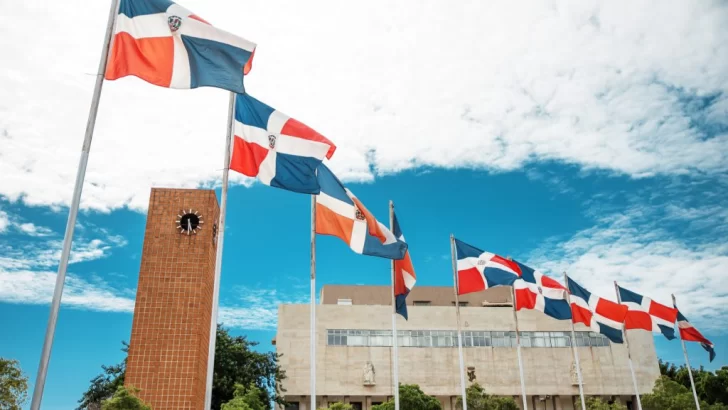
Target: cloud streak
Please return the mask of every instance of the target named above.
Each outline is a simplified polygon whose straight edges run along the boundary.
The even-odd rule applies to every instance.
[[[725,216],[712,207],[694,208],[634,206],[624,213],[602,217],[594,227],[580,231],[565,241],[553,241],[532,252],[529,263],[561,279],[563,272],[568,272],[570,276],[601,296],[615,300],[614,280],[624,287],[650,297],[662,303],[671,305],[671,294],[675,294],[682,311],[705,328],[718,329],[723,322],[720,318],[728,314],[728,246],[720,241],[703,240],[695,241],[690,231],[712,227],[712,234],[721,233],[725,225]],[[682,231],[664,228],[676,215],[681,219],[689,220]]]
[[[728,71],[728,5],[724,2],[599,2],[473,2],[454,8],[446,1],[431,2],[424,8],[412,0],[394,6],[384,0],[345,6],[334,0],[316,0],[303,4],[290,0],[215,1],[187,0],[184,5],[215,24],[259,43],[254,70],[246,80],[250,93],[322,132],[340,146],[330,166],[345,180],[372,181],[376,176],[423,166],[488,169],[496,172],[515,169],[532,162],[552,161],[632,176],[699,174],[717,175],[728,170],[728,81],[724,73]],[[32,205],[65,205],[69,204],[107,11],[102,1],[72,10],[55,1],[40,9],[27,2],[10,2],[0,19],[0,53],[8,58],[0,77],[4,97],[0,103],[0,195]],[[214,185],[220,176],[225,130],[227,94],[219,90],[168,91],[131,78],[105,83],[82,207],[106,211],[122,207],[145,209],[150,186],[190,187]],[[251,181],[234,176],[235,183]]]

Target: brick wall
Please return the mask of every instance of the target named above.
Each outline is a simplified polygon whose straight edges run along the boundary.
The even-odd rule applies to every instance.
[[[216,248],[213,242],[213,226],[217,223],[219,210],[216,196],[213,190],[152,189],[150,198],[127,366],[126,385],[141,389],[140,396],[156,410],[202,410],[204,402]],[[202,216],[201,230],[190,236],[180,234],[175,221],[183,209],[198,211]]]

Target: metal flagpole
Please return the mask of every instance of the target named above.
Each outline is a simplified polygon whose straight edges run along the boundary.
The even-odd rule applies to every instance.
[[[700,410],[700,405],[692,373],[692,369],[690,364],[686,347],[684,341],[680,335],[680,338],[686,363],[688,369],[689,377],[694,398],[697,410]],[[672,295],[673,305],[676,309],[676,299],[673,293]],[[678,328],[678,333],[680,333],[679,330]]]
[[[641,401],[636,378],[634,370],[633,363],[631,357],[630,346],[627,332],[623,323],[622,330],[626,345],[627,349],[628,357],[628,361],[635,392],[637,404],[637,409],[642,410]],[[618,303],[622,304],[617,282],[614,280],[615,291],[616,291]]]
[[[395,261],[391,259],[392,307],[392,324],[393,368],[393,393],[395,406],[395,410],[399,410],[399,391],[398,387],[399,385],[398,362],[398,336],[396,323],[397,315],[396,308],[395,285]],[[394,206],[393,201],[389,200],[390,231],[394,232]]]
[[[226,214],[229,170],[231,158],[231,143],[233,136],[233,124],[235,100],[235,93],[230,92],[229,105],[223,172],[220,210],[216,242],[216,259],[213,292],[212,311],[210,327],[205,400],[205,409],[211,409],[211,405],[213,382],[215,353],[217,330],[217,322],[219,307],[219,295],[223,249],[225,221]]]
[[[512,286],[513,308],[513,313],[515,324],[516,337],[517,347],[517,351],[519,367],[520,379],[522,394],[522,398],[524,410],[528,410],[526,391],[525,385],[523,363],[521,353],[520,335],[519,334],[518,323],[516,309],[516,299],[515,286]]]
[[[454,286],[455,302],[457,323],[458,341],[459,364],[460,368],[460,376],[461,390],[463,406],[463,410],[467,410],[467,400],[465,382],[465,371],[463,355],[460,310],[458,290],[457,259],[454,235],[450,235],[452,265],[453,269]]]
[[[31,410],[39,410],[41,404],[58,316],[72,243],[73,235],[80,203],[81,195],[87,167],[104,78],[108,61],[108,55],[112,45],[114,26],[119,7],[119,0],[112,0],[94,89],[79,163],[69,213],[58,270],[44,342],[31,404]]]
[[[316,410],[316,340],[315,285],[316,261],[315,263],[316,221],[316,196],[312,194],[311,199],[311,248],[310,271],[310,311],[311,315],[310,322],[310,386],[311,406],[310,410]]]
[[[578,379],[579,392],[580,396],[582,410],[586,410],[585,398],[583,388],[583,382],[578,351],[576,341],[574,323],[572,318],[571,323],[571,343],[575,360],[576,367]],[[565,286],[568,290],[568,276],[565,271],[564,276]],[[570,294],[567,290],[566,294],[567,298],[567,302],[571,307]]]

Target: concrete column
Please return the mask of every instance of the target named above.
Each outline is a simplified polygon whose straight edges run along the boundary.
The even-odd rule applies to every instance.
[[[345,396],[344,399],[344,403],[346,404],[350,404],[350,398],[349,396]]]
[[[554,396],[555,408],[555,410],[564,410],[563,407],[562,400],[562,396]]]
[[[371,396],[366,396],[365,399],[363,407],[364,407],[364,410],[371,410],[372,404],[372,400]]]

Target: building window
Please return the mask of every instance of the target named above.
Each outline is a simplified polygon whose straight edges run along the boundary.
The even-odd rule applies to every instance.
[[[329,346],[357,346],[388,347],[392,346],[392,335],[391,330],[327,329],[327,341]],[[449,330],[400,330],[398,334],[398,346],[405,347],[458,347],[457,331]],[[462,331],[463,347],[517,347],[515,331]],[[571,338],[569,332],[533,332],[525,331],[519,333],[522,347],[539,348],[560,348],[571,347]],[[596,347],[609,346],[609,340],[603,335],[592,332],[575,332],[576,337],[575,341],[577,346],[591,346]]]
[[[299,410],[299,403],[288,403],[285,408],[285,410]]]
[[[413,304],[415,306],[429,306],[431,305],[431,301],[414,301]]]
[[[337,302],[338,305],[352,305],[352,299],[338,299]]]
[[[362,410],[363,408],[363,406],[361,402],[350,402],[350,404],[353,408],[355,410]]]
[[[458,304],[460,307],[464,307],[468,306],[468,302],[466,301],[459,301]],[[455,306],[455,301],[453,301],[451,302],[452,306]]]

